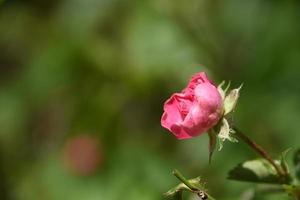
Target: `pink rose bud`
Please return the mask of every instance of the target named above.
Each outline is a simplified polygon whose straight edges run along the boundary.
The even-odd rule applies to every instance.
[[[180,93],[175,93],[165,102],[164,107],[164,112],[161,119],[161,125],[167,129],[171,132],[179,139],[186,139],[194,137],[199,135],[205,132],[217,124],[223,113],[223,103],[222,98],[218,90],[214,84],[209,80],[204,72],[194,74],[187,87]]]

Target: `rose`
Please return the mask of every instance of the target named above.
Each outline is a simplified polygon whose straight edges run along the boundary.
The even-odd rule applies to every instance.
[[[186,139],[197,136],[205,132],[217,124],[221,117],[223,113],[223,101],[221,96],[218,90],[214,84],[209,80],[204,72],[194,74],[187,87],[180,93],[175,93],[165,102],[164,107],[164,112],[161,119],[161,125],[167,129],[171,132],[179,139]]]

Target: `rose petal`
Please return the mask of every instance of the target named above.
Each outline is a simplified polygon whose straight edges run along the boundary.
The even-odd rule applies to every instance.
[[[163,127],[169,130],[173,133],[174,133],[176,137],[181,138],[185,138],[189,137],[182,129],[180,126],[185,117],[188,113],[192,104],[190,97],[188,95],[187,97],[180,93],[175,93],[165,102],[164,107],[164,112],[161,119],[161,123]]]

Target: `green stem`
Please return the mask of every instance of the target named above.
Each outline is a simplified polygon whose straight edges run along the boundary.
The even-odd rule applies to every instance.
[[[175,169],[172,173],[173,173],[173,175],[177,177],[180,181],[186,185],[189,189],[198,194],[198,197],[200,193],[198,192],[204,192],[204,193],[207,197],[208,200],[217,200],[210,195],[203,191],[199,188],[196,187],[189,182],[179,171]]]
[[[268,161],[275,169],[279,177],[284,178],[283,180],[285,180],[286,175],[287,176],[281,168],[277,165],[276,164],[272,158],[267,152],[266,150],[262,148],[262,147],[252,140],[241,131],[238,128],[234,127],[233,128],[235,132],[235,135],[242,140],[253,149],[260,155]]]
[[[199,189],[197,188],[191,184],[189,182],[176,168],[172,173],[173,173],[173,175],[177,177],[177,178],[189,188],[194,191],[196,191]]]

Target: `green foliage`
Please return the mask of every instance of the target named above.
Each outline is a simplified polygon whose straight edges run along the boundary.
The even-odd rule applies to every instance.
[[[280,182],[278,178],[278,176],[275,169],[274,168],[267,160],[263,159],[256,159],[254,160],[246,161],[237,165],[235,168],[230,171],[228,175],[228,179],[240,181],[252,182],[261,183],[268,183],[279,184]]]
[[[200,177],[195,178],[187,180],[178,170],[174,170],[173,173],[182,183],[181,183],[164,194],[166,197],[170,197],[174,199],[175,200],[182,200],[182,195],[183,191],[187,191],[193,193],[194,193],[202,200],[216,200],[208,194],[205,190],[205,187],[203,182],[202,182]]]
[[[183,191],[186,191],[195,192],[183,183],[180,183],[180,184],[166,192],[164,195],[168,197],[170,197],[177,198],[175,197],[179,194],[177,193],[182,194]],[[187,180],[191,185],[199,190],[204,190],[204,187],[200,177],[198,177],[196,178]]]

